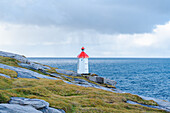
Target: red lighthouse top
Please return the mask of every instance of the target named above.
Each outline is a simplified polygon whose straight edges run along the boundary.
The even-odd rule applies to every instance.
[[[82,52],[76,57],[81,58],[89,58],[89,57],[84,51],[85,48],[83,47],[81,48]]]

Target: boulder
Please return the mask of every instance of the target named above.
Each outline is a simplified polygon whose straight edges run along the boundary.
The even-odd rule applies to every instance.
[[[108,79],[104,79],[104,83],[110,85],[115,86],[117,82],[113,80]]]
[[[104,82],[104,78],[102,77],[98,77],[97,75],[96,79],[96,83],[98,83],[103,84]]]
[[[104,77],[94,76],[87,76],[87,79],[91,81],[93,81],[97,83],[104,84],[106,84],[114,86],[116,85],[116,81],[108,79],[102,78]]]
[[[96,82],[96,77],[94,76],[88,76],[87,78],[88,80]]]
[[[91,81],[93,81],[97,83],[103,84],[104,82],[104,78],[103,77],[93,76],[88,76],[87,78]]]
[[[65,111],[61,109],[56,109],[49,107],[48,108],[40,109],[40,111],[42,111],[44,113],[65,113]]]
[[[11,97],[11,101],[10,99],[9,104],[15,104],[24,105],[28,105],[33,107],[37,109],[41,109],[44,108],[49,107],[49,103],[43,100],[37,99],[31,99],[19,97]]]
[[[3,104],[0,104],[0,112],[1,113],[2,110],[2,113],[6,113],[4,112],[9,113],[65,113],[65,111],[61,109],[57,109],[49,107],[49,103],[43,100],[37,99],[32,99],[20,97],[11,97],[11,101],[10,99],[9,104],[6,104],[5,108],[6,106],[10,109],[8,110],[7,108],[7,110],[3,107],[5,106],[1,106]],[[20,112],[15,111],[15,108],[13,107],[18,107],[17,110],[19,107]],[[25,111],[22,109],[20,108],[24,108],[25,110]],[[26,110],[29,109],[29,111]]]
[[[16,104],[0,104],[0,113],[42,113],[42,112],[38,110],[31,106],[24,106]]]

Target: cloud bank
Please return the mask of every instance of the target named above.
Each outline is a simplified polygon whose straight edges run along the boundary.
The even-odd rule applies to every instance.
[[[0,47],[4,50],[11,51],[15,51],[19,53],[23,53],[29,56],[56,56],[63,57],[61,56],[69,57],[73,57],[77,55],[80,51],[81,45],[87,47],[87,52],[90,56],[94,57],[98,56],[99,57],[166,57],[170,56],[169,50],[170,50],[169,42],[170,32],[169,34],[170,28],[170,22],[166,23],[168,24],[162,25],[157,25],[155,29],[151,33],[131,34],[104,34],[96,31],[90,30],[81,30],[77,31],[53,26],[47,27],[31,26],[33,25],[27,26],[15,24],[1,24],[0,29]]]
[[[70,0],[72,1],[64,0],[48,0],[50,1],[42,0],[0,0],[0,50],[23,54],[27,56],[40,56],[63,57],[75,57],[80,51],[81,46],[85,46],[88,54],[93,57],[169,57],[170,55],[169,51],[170,47],[168,43],[170,35],[170,13],[169,0],[137,0],[97,0]]]
[[[82,30],[87,30],[91,29],[103,33],[110,33],[108,34],[115,33],[140,33],[151,32],[155,25],[159,24],[163,24],[169,20],[170,16],[170,6],[169,8],[170,0],[136,0],[104,0],[106,1],[100,0],[89,0],[91,1],[83,0],[47,0],[49,1],[43,0],[0,0],[0,21],[16,24],[32,25],[43,26],[48,26],[53,25],[57,27],[64,27],[77,30],[81,29]]]

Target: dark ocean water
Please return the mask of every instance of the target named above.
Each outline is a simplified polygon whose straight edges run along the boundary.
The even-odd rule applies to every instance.
[[[95,73],[99,75],[100,76],[111,79],[117,81],[117,85],[116,86],[117,88],[123,90],[121,91],[128,92],[134,94],[142,95],[144,96],[157,98],[165,100],[170,101],[170,59],[166,58],[114,58],[90,58],[89,61],[89,69],[91,73]],[[56,67],[64,69],[76,71],[77,67],[77,63],[78,59],[74,58],[29,58],[30,60],[49,65],[53,67]]]

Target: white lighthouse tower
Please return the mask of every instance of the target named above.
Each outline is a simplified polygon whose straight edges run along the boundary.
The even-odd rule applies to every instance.
[[[80,74],[89,74],[88,61],[89,56],[84,52],[85,47],[84,49],[84,47],[81,48],[82,52],[77,56],[79,58],[78,62],[77,73]]]

